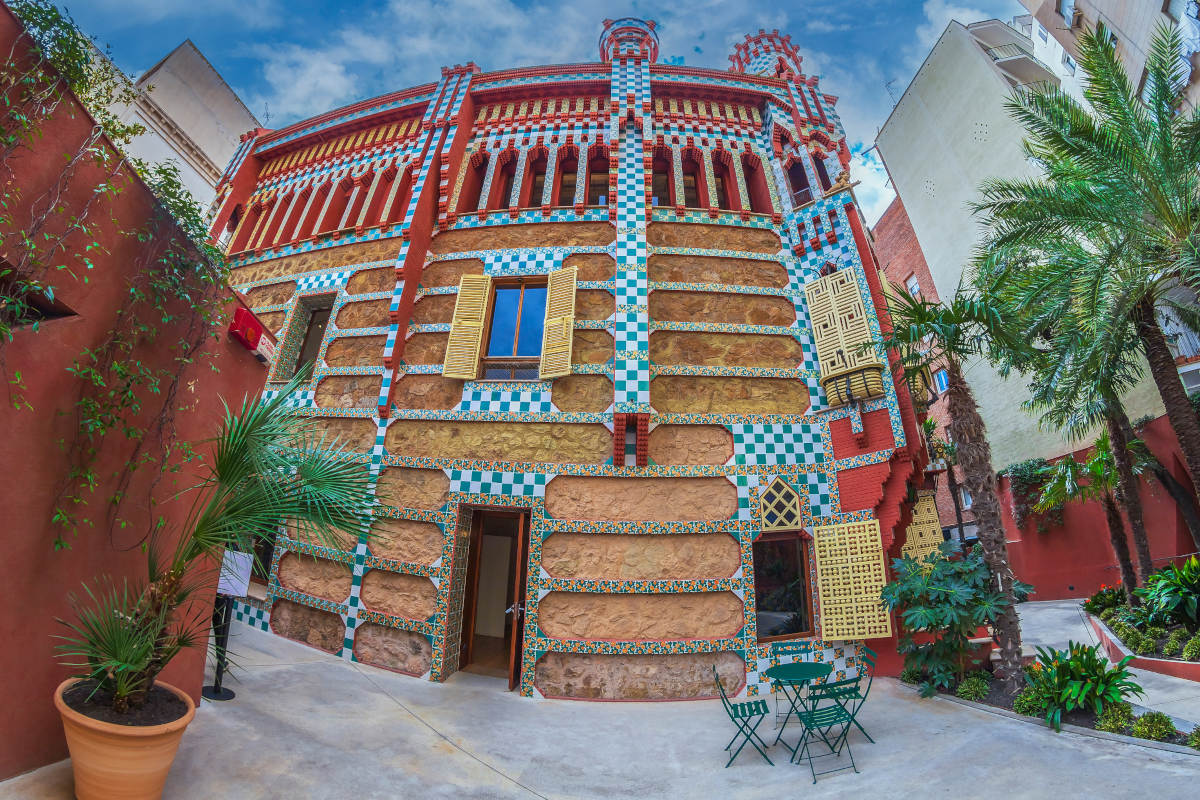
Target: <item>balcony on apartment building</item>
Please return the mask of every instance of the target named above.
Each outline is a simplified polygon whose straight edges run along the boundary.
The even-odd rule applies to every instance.
[[[1200,335],[1190,327],[1171,308],[1159,306],[1158,313],[1160,323],[1178,368],[1186,390],[1190,393],[1200,390]],[[1172,300],[1184,306],[1195,306],[1199,301],[1196,293],[1183,287],[1177,287],[1170,292]]]
[[[968,25],[967,30],[981,47],[993,60],[998,69],[1016,86],[1027,86],[1045,83],[1058,84],[1060,79],[1051,69],[1034,55],[1033,43],[1029,35],[1001,20],[992,19]]]

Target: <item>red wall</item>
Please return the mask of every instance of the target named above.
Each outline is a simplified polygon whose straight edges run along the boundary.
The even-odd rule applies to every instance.
[[[122,530],[106,523],[104,505],[132,450],[121,434],[107,436],[95,467],[101,481],[88,508],[79,511],[95,521],[69,538],[70,550],[55,552],[52,545],[57,532],[49,521],[70,462],[58,443],[74,439],[76,427],[73,405],[80,395],[81,383],[67,371],[83,348],[98,346],[112,326],[132,273],[162,244],[142,243],[117,231],[145,226],[153,207],[149,189],[135,180],[114,201],[102,201],[90,214],[101,228],[95,237],[104,245],[90,271],[77,262],[67,262],[77,275],[88,275],[86,284],[59,271],[51,280],[58,298],[76,312],[75,316],[43,322],[38,331],[20,328],[11,343],[0,345],[5,382],[19,370],[25,387],[19,392],[33,409],[14,409],[8,390],[1,411],[0,463],[5,465],[0,497],[4,518],[0,583],[4,588],[0,627],[0,779],[64,758],[68,754],[50,694],[69,671],[55,663],[53,635],[64,632],[54,619],[71,617],[67,595],[102,573],[135,579],[145,576],[145,557],[137,546],[155,516],[165,515],[169,530],[177,532],[184,508],[169,499],[180,487],[194,483],[194,473],[164,474],[148,469],[136,473],[121,514],[133,523]],[[223,326],[194,365],[185,370],[175,402],[182,408],[176,416],[179,438],[196,442],[214,435],[222,415],[221,397],[238,406],[245,394],[260,392],[266,369],[225,333]],[[67,102],[43,128],[44,136],[10,162],[23,199],[37,197],[60,172],[63,153],[74,152],[93,123],[74,102]],[[181,654],[162,675],[198,698],[206,652],[200,647]],[[68,211],[80,208],[102,175],[91,163],[81,168],[63,198]],[[157,346],[141,348],[140,355],[156,367],[172,367],[173,355],[165,346],[181,337],[179,331],[162,330]],[[7,9],[0,9],[0,48],[8,52],[20,28]],[[20,257],[6,243],[3,256],[12,263]],[[17,206],[15,220],[28,219],[28,210]],[[196,602],[211,604],[212,590]]]
[[[1070,503],[1064,507],[1063,524],[1038,533],[1036,520],[1031,519],[1018,531],[1013,521],[1009,481],[1005,477],[999,484],[1011,563],[1018,578],[1033,585],[1037,591],[1032,600],[1048,600],[1083,597],[1095,592],[1101,584],[1120,584],[1120,577],[1111,546],[1105,516],[1098,502]],[[1157,567],[1196,549],[1174,502],[1153,476],[1149,476],[1151,483],[1142,479],[1140,493],[1152,557]],[[1185,486],[1188,482],[1175,436],[1166,417],[1159,417],[1139,431],[1146,444]],[[1081,460],[1087,453],[1085,448],[1074,455]],[[1129,537],[1131,554],[1134,545]]]

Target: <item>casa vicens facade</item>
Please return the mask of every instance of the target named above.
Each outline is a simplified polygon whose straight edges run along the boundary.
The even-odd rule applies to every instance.
[[[334,551],[280,536],[271,554],[265,602],[239,605],[240,618],[339,656],[442,682],[461,669],[493,674],[524,695],[599,699],[685,698],[713,695],[712,664],[732,691],[765,692],[764,668],[796,659],[832,661],[837,676],[853,675],[862,644],[894,653],[893,623],[877,601],[892,558],[904,547],[931,547],[942,535],[919,511],[923,460],[911,401],[880,352],[864,347],[886,323],[883,287],[848,174],[850,155],[833,98],[802,72],[798,47],[778,31],[747,36],[724,71],[660,64],[654,23],[626,18],[604,22],[598,62],[484,72],[473,63],[444,68],[437,80],[245,138],[220,184],[213,232],[228,243],[234,284],[277,340],[268,392],[302,371],[306,378],[291,400],[372,467],[379,506],[370,536]]]

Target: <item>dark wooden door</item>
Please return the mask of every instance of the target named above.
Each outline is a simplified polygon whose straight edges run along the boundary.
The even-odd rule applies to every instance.
[[[512,604],[510,604],[512,632],[509,645],[509,690],[513,690],[519,685],[522,665],[522,660],[526,591],[526,580],[529,534],[529,515],[521,514],[513,550],[515,554],[514,562]]]

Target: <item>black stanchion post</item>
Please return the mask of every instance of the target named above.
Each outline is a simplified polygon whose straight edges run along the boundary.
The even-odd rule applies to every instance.
[[[216,637],[216,660],[214,684],[202,687],[202,696],[207,699],[221,701],[229,700],[235,697],[235,691],[221,686],[227,662],[227,647],[233,612],[233,598],[220,594],[214,607],[213,620],[213,630]]]

